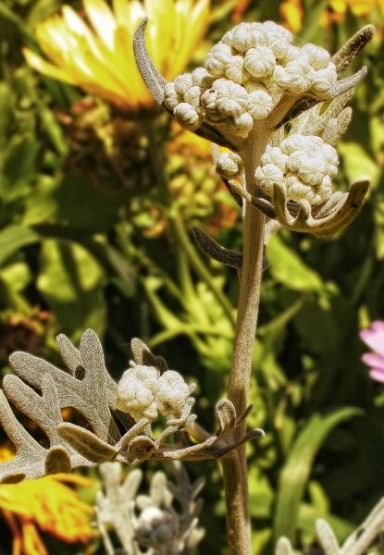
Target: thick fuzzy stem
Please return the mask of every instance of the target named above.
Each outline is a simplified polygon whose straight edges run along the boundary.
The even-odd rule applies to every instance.
[[[244,227],[243,262],[241,278],[239,304],[232,364],[228,386],[228,397],[233,403],[239,416],[246,410],[252,364],[263,264],[264,233],[265,217],[263,213],[253,206],[248,205],[245,212]],[[224,479],[227,516],[228,551],[229,555],[251,555],[251,538],[247,470],[245,446],[241,446],[229,457],[222,460]],[[247,187],[248,192],[252,194],[254,190],[254,173],[269,138],[269,133],[261,132],[254,141],[249,141],[243,157]],[[246,422],[237,430],[237,434],[243,434]]]

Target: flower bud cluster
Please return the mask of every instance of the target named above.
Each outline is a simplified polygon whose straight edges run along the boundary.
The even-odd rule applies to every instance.
[[[237,177],[241,175],[243,171],[243,163],[241,157],[237,154],[231,151],[226,151],[220,153],[215,161],[216,171],[223,179],[228,180]]]
[[[125,371],[118,385],[118,399],[117,408],[123,412],[129,413],[135,421],[145,418],[151,421],[155,420],[159,413],[165,416],[179,418],[186,401],[195,386],[189,386],[178,372],[171,370],[167,370],[161,376],[158,369],[152,366],[137,365]]]
[[[271,198],[274,184],[285,187],[288,199],[299,202],[305,199],[312,205],[316,205],[328,199],[331,193],[332,178],[336,177],[339,159],[336,150],[330,145],[325,143],[319,136],[305,136],[298,134],[293,134],[281,142],[279,146],[267,146],[266,150],[261,159],[261,164],[256,170],[255,174],[261,193],[267,198]]]
[[[331,98],[335,91],[337,80],[336,66],[330,60],[330,54],[325,50],[309,43],[301,48],[291,45],[292,37],[291,33],[275,23],[269,21],[264,23],[242,23],[226,33],[220,42],[213,47],[207,56],[204,68],[197,68],[191,73],[183,74],[165,86],[165,105],[182,125],[191,130],[196,130],[203,121],[214,125],[224,124],[233,132],[246,138],[253,127],[255,121],[265,119],[271,112],[285,93],[295,96],[312,96],[320,100]]]

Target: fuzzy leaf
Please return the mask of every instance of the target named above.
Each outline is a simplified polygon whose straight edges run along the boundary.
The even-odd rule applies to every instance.
[[[283,537],[278,540],[276,548],[275,555],[293,555],[294,553],[290,543],[288,539],[284,537]]]
[[[39,395],[25,384],[16,376],[8,375],[4,380],[4,390],[17,408],[38,424],[46,434],[50,442],[51,448],[47,449],[38,444],[34,438],[26,431],[16,418],[3,392],[0,390],[0,421],[4,430],[16,448],[16,457],[0,465],[0,481],[5,482],[16,482],[26,478],[36,478],[55,471],[63,471],[81,465],[85,466],[90,465],[88,461],[71,450],[67,452],[67,456],[63,455],[64,446],[56,431],[56,426],[62,422],[61,414],[57,404],[57,393],[54,382],[49,375],[45,375],[42,381],[42,396]]]
[[[70,472],[71,468],[71,462],[70,457],[66,449],[59,445],[57,445],[50,448],[47,454],[45,461],[45,473],[48,474],[59,473],[63,472],[66,473]]]
[[[163,357],[154,355],[146,345],[144,342],[137,338],[133,338],[131,341],[131,350],[134,357],[134,362],[139,365],[152,366],[159,369],[161,373],[165,372],[168,368],[167,364]]]
[[[100,463],[113,460],[119,452],[116,449],[104,441],[88,430],[71,423],[63,423],[58,426],[57,430],[61,438],[79,453],[92,462],[96,463]]]
[[[223,399],[217,403],[215,411],[217,420],[219,425],[219,430],[216,436],[220,437],[225,434],[226,435],[232,431],[236,424],[236,411],[234,405],[227,399]]]
[[[62,335],[58,336],[57,340],[60,352],[71,373],[70,374],[61,370],[44,360],[24,352],[15,352],[10,357],[10,363],[15,372],[26,382],[35,388],[41,389],[44,375],[48,373],[52,377],[57,389],[59,408],[71,407],[79,411],[88,421],[94,431],[101,439],[110,440],[114,443],[120,439],[120,435],[114,422],[108,405],[114,400],[112,390],[117,388],[106,369],[102,347],[96,334],[91,330],[87,330],[82,336],[80,344],[80,350],[75,349],[66,337]]]
[[[89,330],[83,334],[78,351],[64,335],[58,336],[58,345],[64,361],[69,369],[68,373],[39,358],[23,352],[12,353],[10,362],[17,375],[7,375],[3,381],[4,392],[0,391],[0,421],[5,432],[16,447],[16,457],[0,465],[0,481],[18,481],[24,478],[36,478],[52,472],[67,471],[76,466],[88,466],[94,462],[113,459],[119,451],[112,446],[119,441],[121,436],[111,414],[111,409],[115,404],[117,386],[106,370],[102,348],[98,338],[93,331]],[[50,444],[48,450],[41,445],[20,425],[13,412],[6,397],[23,413],[40,427],[46,435]],[[84,416],[95,434],[71,424],[63,423],[61,408],[72,407]],[[86,453],[86,459],[64,443],[62,438],[76,446],[76,450]]]
[[[338,555],[340,552],[339,546],[337,540],[333,531],[326,521],[320,518],[316,523],[316,529],[318,538],[324,552],[324,555]]]

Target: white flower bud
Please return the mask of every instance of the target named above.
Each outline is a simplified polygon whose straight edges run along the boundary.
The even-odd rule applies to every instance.
[[[180,417],[183,408],[186,400],[190,394],[190,389],[182,377],[178,372],[172,370],[168,370],[158,379],[158,389],[156,397],[157,405],[159,410],[163,415],[168,416]]]
[[[221,176],[225,179],[230,179],[239,175],[242,171],[243,165],[241,158],[239,155],[231,151],[230,151],[220,153],[216,162],[216,169],[220,176]]]
[[[261,162],[263,166],[265,165],[272,164],[276,166],[283,172],[285,172],[287,160],[288,160],[288,156],[281,151],[283,150],[277,147],[268,146],[267,150],[264,153],[261,158]]]
[[[276,165],[272,164],[268,164],[266,165],[260,166],[256,169],[255,176],[260,183],[261,187],[265,187],[268,189],[274,184],[283,184],[284,176],[283,171],[279,169]]]
[[[286,60],[290,46],[289,42],[283,38],[278,34],[267,34],[268,39],[266,46],[269,47],[276,59],[281,62]]]
[[[188,89],[184,95],[184,101],[189,104],[192,105],[195,110],[199,112],[201,104],[201,94],[202,90],[201,87],[197,86],[192,86],[192,87]]]
[[[227,45],[221,42],[214,46],[208,54],[205,61],[205,67],[209,73],[216,77],[220,77],[225,75],[226,64],[229,63],[232,57],[232,53],[231,48]]]
[[[223,116],[228,117],[237,117],[242,114],[244,110],[244,106],[238,102],[235,98],[227,97],[218,98],[216,106],[218,110]]]
[[[320,203],[322,199],[320,195],[315,192],[315,189],[309,187],[298,179],[296,175],[288,175],[285,181],[287,188],[289,199],[298,202],[302,200],[307,200],[311,205],[315,205]]]
[[[274,81],[282,88],[293,94],[299,95],[306,92],[311,87],[314,73],[306,58],[301,56],[296,59],[288,63],[284,68],[280,66],[276,66],[273,75]]]
[[[335,148],[328,144],[323,144],[322,151],[323,151],[323,155],[328,165],[328,173],[332,176],[330,177],[335,177],[337,173],[338,169],[339,160],[337,152]],[[335,172],[333,173],[330,172]]]
[[[287,52],[285,60],[286,63],[298,59],[298,58],[303,56],[303,49],[296,46],[290,45]],[[305,59],[309,62],[309,58],[305,55]]]
[[[255,46],[254,41],[254,36],[252,33],[252,23],[241,23],[234,28],[233,31],[232,46],[238,51],[243,53],[247,51],[251,47]]]
[[[331,56],[326,50],[313,44],[309,43],[302,46],[302,51],[308,56],[309,62],[314,70],[318,70],[323,69],[327,67],[330,61]]]
[[[293,36],[291,32],[283,26],[279,25],[272,21],[267,21],[263,23],[263,27],[267,34],[267,36],[274,36],[278,37],[282,41],[288,42],[288,43],[292,41]]]
[[[136,537],[139,543],[156,547],[172,542],[175,537],[176,528],[175,527],[175,522],[172,514],[154,506],[149,506],[142,511],[135,526]]]
[[[129,413],[136,422],[143,417],[153,420],[157,417],[157,406],[155,400],[155,395],[158,389],[158,383],[159,373],[157,368],[139,365],[125,371],[118,385],[118,395],[117,408],[123,412]]]
[[[201,99],[201,103],[203,107],[206,112],[212,112],[217,111],[217,103],[218,95],[217,91],[212,88],[203,93]]]
[[[248,101],[248,95],[245,89],[240,85],[236,84],[229,80],[225,79],[218,79],[213,84],[212,88],[204,92],[201,98],[202,107],[208,118],[214,121],[220,121],[219,113],[221,116],[221,120],[224,118],[237,118],[245,111]]]
[[[261,159],[261,164],[254,174],[267,194],[271,194],[273,184],[285,185],[289,199],[299,202],[304,199],[313,205],[323,202],[331,195],[331,180],[337,174],[338,159],[336,150],[330,145],[324,143],[320,137],[314,136],[304,136],[295,134],[282,141],[279,147],[268,146]]]
[[[299,134],[292,134],[294,135],[290,135],[278,146],[280,147],[276,147],[284,153],[288,155],[295,151],[300,149],[302,144],[303,144],[302,138],[303,136]],[[270,150],[267,146],[267,153]]]
[[[180,97],[177,93],[173,82],[169,83],[167,83],[164,88],[164,103],[167,108],[171,110],[175,110],[174,109],[180,101]]]
[[[246,138],[249,134],[253,127],[253,119],[250,114],[246,112],[242,114],[234,119],[231,118],[227,121],[228,127],[240,136]]]
[[[193,131],[197,129],[201,125],[202,118],[194,107],[190,104],[184,102],[178,104],[175,108],[173,114],[177,121],[184,127]]]
[[[269,115],[273,108],[273,100],[266,90],[256,90],[248,94],[248,101],[247,110],[248,112],[254,120],[258,120],[266,118]]]
[[[253,77],[257,79],[262,79],[271,75],[273,72],[276,65],[276,59],[271,49],[267,47],[263,46],[258,47],[249,49],[246,54],[244,60],[244,66],[248,73]]]
[[[207,88],[211,87],[212,83],[213,83],[214,79],[205,68],[201,67],[199,67],[194,70],[191,75],[192,81],[193,86],[198,86],[202,88]]]
[[[244,73],[244,66],[243,68],[244,61],[242,56],[236,55],[237,56],[232,56],[231,60],[226,63],[225,70],[225,77],[235,83],[243,84],[246,79],[246,75]]]
[[[174,82],[174,86],[177,94],[182,96],[183,97],[185,93],[192,85],[192,78],[191,74],[187,73],[185,73],[175,78]]]
[[[222,38],[220,42],[227,45],[231,47],[233,46],[233,30],[229,30],[231,31],[226,32]]]
[[[328,175],[327,175],[323,177],[323,178],[320,185],[320,188],[322,192],[322,197],[328,198],[332,193],[332,176]],[[337,167],[336,169],[336,174],[337,172]]]
[[[336,89],[337,83],[337,74],[336,67],[331,61],[325,69],[321,69],[315,72],[314,77],[312,83],[311,92],[315,94],[317,97],[326,99],[332,97]]]

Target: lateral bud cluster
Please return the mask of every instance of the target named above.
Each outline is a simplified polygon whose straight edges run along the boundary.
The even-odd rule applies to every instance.
[[[117,384],[107,372],[101,342],[91,329],[83,334],[78,350],[64,334],[57,337],[59,350],[68,371],[63,371],[44,360],[23,352],[12,353],[10,362],[17,376],[9,375],[3,380],[4,394],[0,389],[0,423],[17,450],[14,459],[0,464],[0,481],[16,482],[26,477],[35,478],[54,472],[68,472],[76,466],[88,466],[108,461],[132,463],[148,459],[167,460],[194,460],[221,458],[242,443],[263,435],[262,429],[249,430],[235,439],[235,431],[248,413],[237,415],[233,405],[227,398],[218,402],[215,409],[217,431],[211,434],[196,423],[196,415],[191,412],[195,402],[192,396],[196,384],[187,384],[180,373],[169,369],[164,359],[153,354],[141,340],[133,338],[131,345],[134,359]],[[12,410],[9,401],[42,429],[49,439],[49,448],[42,447],[23,427]],[[63,421],[62,409],[69,406],[82,414],[87,422],[86,427]],[[162,431],[154,433],[153,424]]]

